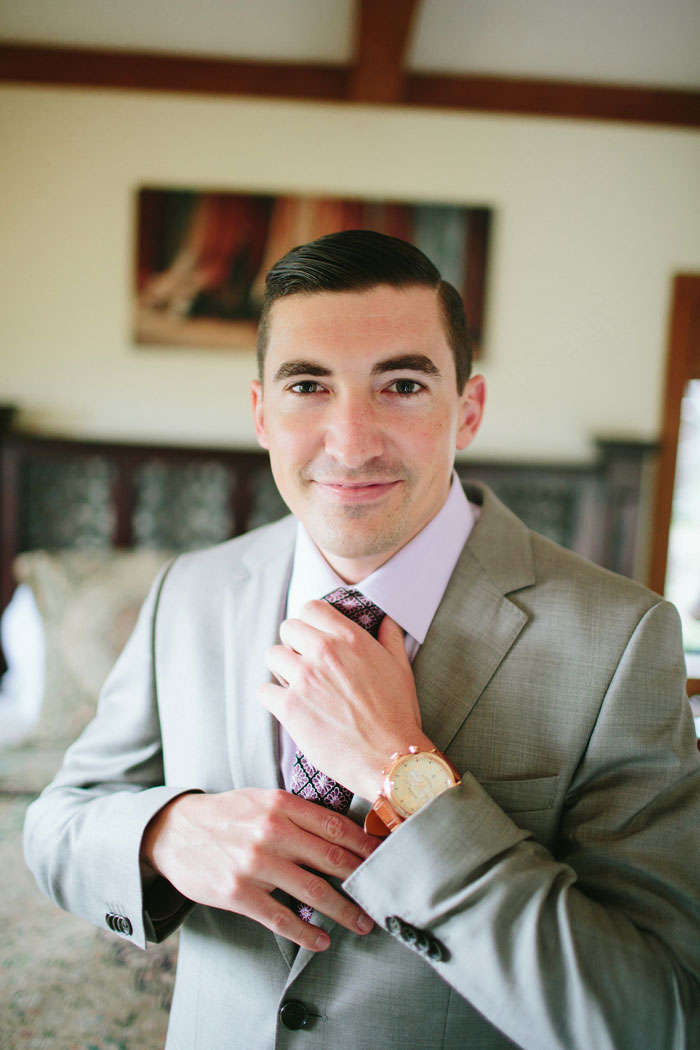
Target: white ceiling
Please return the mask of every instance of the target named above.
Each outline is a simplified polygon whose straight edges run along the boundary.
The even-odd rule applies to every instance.
[[[622,83],[646,86],[700,89],[700,0],[421,0],[407,47],[407,68],[413,72],[469,73]],[[353,61],[356,8],[352,0],[0,0],[0,40],[5,42],[160,52],[247,60],[344,65]]]

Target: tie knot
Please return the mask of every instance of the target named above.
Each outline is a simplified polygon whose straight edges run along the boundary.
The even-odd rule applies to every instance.
[[[378,633],[379,627],[385,615],[383,611],[360,592],[356,590],[340,587],[322,598],[331,604],[347,617],[357,623],[376,638]]]

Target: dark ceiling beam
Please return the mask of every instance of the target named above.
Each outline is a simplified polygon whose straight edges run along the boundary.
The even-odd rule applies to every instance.
[[[566,81],[469,75],[457,76],[412,74],[406,81],[404,103],[410,105],[517,114],[610,120],[695,127],[700,127],[700,92],[580,81]]]
[[[355,0],[356,22],[355,61],[350,76],[348,99],[360,102],[400,103],[403,98],[405,55],[410,30],[417,5],[416,0]]]
[[[347,67],[246,62],[146,53],[38,47],[0,43],[0,82],[175,92],[341,102],[348,102],[352,72]],[[412,74],[405,76],[401,105],[567,118],[582,118],[700,128],[700,91],[577,82],[490,77]]]
[[[348,72],[344,67],[330,66],[249,62],[145,52],[40,47],[0,44],[0,80],[30,83],[224,95],[248,95],[318,100],[344,100],[347,94]]]

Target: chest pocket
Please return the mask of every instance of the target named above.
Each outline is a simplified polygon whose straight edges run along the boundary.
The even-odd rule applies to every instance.
[[[552,852],[559,837],[559,807],[555,805],[557,797],[557,789],[560,779],[559,775],[538,778],[489,781],[482,781],[481,786],[500,807],[522,829],[529,832],[534,840]]]
[[[512,779],[489,781],[482,781],[481,786],[498,805],[506,812],[510,814],[544,810],[551,808],[554,802],[559,781],[559,775],[529,779]]]

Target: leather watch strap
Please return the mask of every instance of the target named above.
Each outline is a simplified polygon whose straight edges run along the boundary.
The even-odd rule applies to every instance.
[[[364,831],[378,837],[385,837],[402,823],[404,818],[398,815],[385,797],[381,794],[365,817]]]

